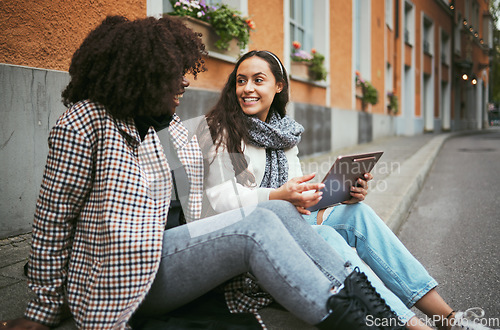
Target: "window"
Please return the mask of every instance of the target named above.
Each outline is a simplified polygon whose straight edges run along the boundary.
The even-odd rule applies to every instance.
[[[488,13],[484,15],[483,16],[483,30],[482,34],[483,44],[485,44],[490,48],[494,47],[493,46],[493,23],[492,16]]]
[[[314,47],[313,42],[313,33],[312,28],[313,14],[312,7],[309,1],[303,0],[290,0],[290,36],[292,41],[297,41],[301,43],[302,49],[308,51]]]
[[[324,55],[328,55],[329,47],[329,0],[289,0],[289,17],[290,39],[288,44],[292,52],[292,41],[298,41],[302,45],[301,49],[307,52],[314,48],[320,53]]]
[[[354,11],[354,41],[355,70],[359,71],[363,78],[370,80],[371,78],[371,0],[355,0],[354,3],[355,6]]]
[[[433,45],[432,27],[432,23],[428,18],[424,17],[423,28],[423,52],[429,55],[433,55],[432,51]]]
[[[355,53],[355,69],[359,72],[361,72],[361,57],[360,59],[361,54],[360,50],[361,42],[361,28],[360,24],[361,24],[360,4],[360,0],[355,0],[355,15],[354,19],[355,29],[355,49],[357,50]]]
[[[476,0],[466,0],[465,5],[465,18],[469,23],[469,27],[472,27],[474,30],[479,31],[479,6]]]
[[[386,24],[391,30],[393,26],[393,0],[385,0],[385,16]]]
[[[446,32],[442,31],[441,38],[441,62],[444,64],[449,64],[449,60],[450,56],[449,57],[450,51],[450,38],[448,34]]]
[[[462,23],[462,18],[460,14],[458,16],[458,24],[455,25],[454,32],[454,53],[460,55],[461,49],[461,27],[463,26]]]
[[[413,36],[414,30],[413,25],[414,27],[413,14],[413,8],[411,4],[407,2],[405,2],[404,18],[404,42],[410,45],[413,45]]]
[[[474,30],[479,31],[479,6],[477,2],[476,1],[472,1],[471,12],[471,19]]]
[[[388,63],[386,64],[385,81],[385,90],[389,92],[389,91],[393,91],[394,86],[393,85],[393,71],[392,67],[390,63]]]

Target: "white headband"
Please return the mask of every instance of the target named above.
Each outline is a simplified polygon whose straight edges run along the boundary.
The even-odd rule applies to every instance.
[[[281,63],[279,59],[272,53],[268,51],[263,51],[265,52],[272,56],[275,59],[279,66],[281,72],[282,78],[284,75],[283,68]]]

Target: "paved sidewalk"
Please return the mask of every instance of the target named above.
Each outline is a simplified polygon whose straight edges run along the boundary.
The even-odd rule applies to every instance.
[[[397,232],[400,226],[404,221],[413,200],[418,193],[433,162],[444,141],[448,138],[461,133],[446,133],[444,134],[427,134],[410,137],[395,137],[385,138],[369,143],[338,150],[332,153],[313,157],[305,157],[301,160],[305,173],[318,172],[317,179],[321,180],[337,156],[356,153],[382,150],[384,154],[373,171],[375,178],[370,184],[370,188],[366,203],[373,207],[378,214],[382,217],[393,231]],[[29,254],[30,234],[25,234],[0,240],[0,298],[0,320],[10,319],[22,316],[27,302],[31,296],[26,284],[26,279],[23,274],[23,267]],[[269,329],[314,329],[294,317],[290,313],[274,308],[266,308],[261,312],[265,322],[269,325]],[[57,329],[76,329],[71,321],[66,321]]]

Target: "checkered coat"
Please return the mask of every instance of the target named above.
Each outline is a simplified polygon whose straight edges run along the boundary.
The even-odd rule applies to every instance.
[[[52,326],[59,323],[62,303],[66,300],[79,328],[91,329],[125,328],[129,319],[144,298],[154,279],[160,262],[163,235],[171,194],[171,176],[169,166],[157,135],[152,127],[142,142],[132,120],[118,120],[108,114],[101,105],[88,101],[82,101],[70,108],[59,119],[49,136],[49,153],[35,215],[29,273],[29,285],[37,297],[30,302],[25,314],[27,318]],[[179,159],[185,166],[191,186],[188,211],[185,217],[192,220],[199,218],[201,212],[203,169],[202,155],[195,135],[189,142],[186,129],[182,126],[179,117],[175,116],[168,129],[174,138],[174,147],[178,149]]]

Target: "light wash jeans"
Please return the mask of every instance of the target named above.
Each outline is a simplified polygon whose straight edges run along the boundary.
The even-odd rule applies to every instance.
[[[345,260],[349,260],[367,275],[372,284],[385,300],[388,305],[394,310],[402,322],[407,322],[414,314],[409,308],[433,288],[437,286],[437,282],[431,277],[421,263],[413,256],[384,222],[369,206],[363,203],[358,203],[350,205],[340,205],[334,206],[331,212],[321,225],[316,225],[317,211],[308,216],[303,216],[306,220]],[[360,257],[380,279],[383,284],[375,277],[359,259]],[[355,251],[350,247],[356,247]]]
[[[296,316],[311,324],[319,323],[328,316],[327,301],[332,294],[332,288],[341,285],[351,270],[346,263],[303,219],[290,203],[282,201],[271,201],[254,206],[231,211],[164,231],[162,260],[154,282],[145,300],[140,307],[138,313],[150,315],[163,314],[191,301],[226,281],[242,273],[251,272],[258,280],[260,285],[282,305]]]

